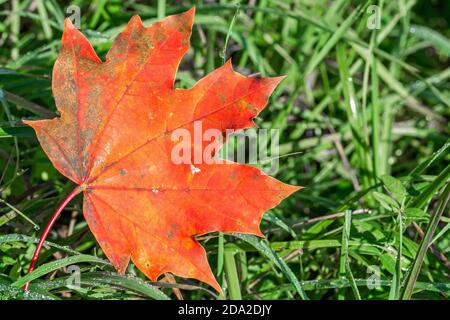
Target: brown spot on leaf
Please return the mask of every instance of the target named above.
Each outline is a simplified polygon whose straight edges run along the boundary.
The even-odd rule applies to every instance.
[[[167,233],[167,235],[168,239],[172,240],[174,237],[176,230],[177,232],[178,226],[178,225],[174,223],[172,224],[171,224]]]
[[[224,103],[226,100],[226,95],[225,97],[224,92],[223,94],[222,92],[218,94],[218,97],[221,103]]]

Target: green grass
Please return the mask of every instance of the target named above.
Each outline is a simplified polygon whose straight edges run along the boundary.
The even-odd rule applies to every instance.
[[[261,0],[253,4],[222,1],[156,1],[62,1],[0,0],[0,298],[10,299],[87,299],[177,299],[173,289],[180,289],[184,299],[447,299],[450,294],[449,196],[450,192],[450,89],[449,85],[450,37],[450,3],[443,1],[406,0],[394,1],[302,1]],[[81,213],[81,196],[75,199],[55,224],[34,272],[26,276],[35,245],[51,213],[74,186],[54,169],[38,144],[31,129],[22,125],[20,120],[52,117],[56,110],[51,90],[51,70],[58,52],[66,8],[72,4],[79,5],[81,14],[81,29],[90,40],[100,56],[104,57],[114,38],[133,14],[139,14],[146,25],[166,15],[183,11],[195,4],[197,9],[190,51],[181,63],[176,86],[188,87],[231,57],[235,68],[241,73],[268,76],[287,75],[256,122],[259,127],[280,129],[280,168],[276,176],[281,181],[305,187],[265,215],[261,227],[267,239],[237,234],[211,234],[201,237],[212,268],[224,290],[224,297],[194,280],[176,278],[176,283],[160,281],[152,284],[131,264],[125,275],[116,274],[88,229]],[[382,7],[381,29],[367,29],[369,5]],[[79,267],[80,287],[69,286],[74,276],[67,268],[74,265]],[[371,267],[379,271],[379,284],[370,287]],[[30,290],[26,295],[20,286],[32,279]]]

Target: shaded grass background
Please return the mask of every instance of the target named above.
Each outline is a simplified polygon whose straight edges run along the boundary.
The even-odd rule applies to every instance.
[[[37,143],[31,129],[23,126],[19,120],[52,117],[56,110],[51,92],[51,70],[59,49],[64,18],[70,5],[80,6],[81,30],[90,40],[102,59],[116,36],[132,15],[139,14],[146,25],[168,14],[177,13],[196,5],[196,14],[190,51],[183,60],[177,78],[177,86],[187,87],[231,57],[236,70],[242,73],[269,76],[287,75],[256,122],[262,128],[280,129],[280,168],[276,176],[284,182],[306,187],[266,214],[262,226],[266,240],[241,235],[211,234],[202,238],[212,267],[224,289],[226,299],[395,299],[406,298],[445,299],[449,296],[449,212],[448,207],[450,167],[449,108],[450,3],[446,1],[297,1],[242,1],[238,10],[234,1],[112,1],[0,0],[0,247],[0,296],[7,299],[22,298],[21,284],[34,278],[28,296],[34,299],[93,299],[164,298],[217,299],[214,294],[197,282],[168,276],[153,285],[131,264],[125,276],[115,274],[87,227],[81,213],[81,197],[74,200],[59,220],[39,261],[41,267],[24,279],[36,241],[53,210],[74,186],[55,170]],[[366,27],[374,19],[373,4],[381,8],[380,30]],[[80,266],[80,274],[72,273],[70,266]]]

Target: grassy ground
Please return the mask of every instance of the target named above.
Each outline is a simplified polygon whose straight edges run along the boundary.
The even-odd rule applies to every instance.
[[[183,11],[195,4],[197,11],[190,51],[181,64],[177,85],[187,87],[222,63],[224,58],[232,57],[235,68],[244,74],[259,73],[264,76],[287,75],[257,122],[260,127],[280,129],[280,168],[276,177],[285,182],[306,187],[266,214],[262,226],[266,240],[238,235],[210,235],[202,240],[214,271],[225,290],[226,298],[263,299],[421,299],[447,299],[450,293],[449,270],[450,241],[448,200],[450,195],[449,135],[450,75],[450,2],[409,0],[385,1],[266,0],[242,2],[238,14],[233,1],[110,1],[0,0],[0,298],[23,298],[22,284],[34,278],[28,294],[30,298],[83,299],[175,298],[217,299],[213,292],[195,281],[166,277],[154,287],[131,265],[125,276],[115,274],[89,230],[81,214],[81,197],[72,202],[58,221],[39,260],[39,268],[28,278],[24,278],[38,237],[53,211],[74,186],[54,169],[38,144],[31,129],[22,125],[20,120],[51,117],[56,109],[51,91],[51,70],[57,54],[66,10],[71,3],[80,7],[82,30],[92,42],[100,57],[104,56],[113,39],[133,14],[139,14],[146,24],[168,14]],[[381,12],[379,29],[375,15],[379,8]]]

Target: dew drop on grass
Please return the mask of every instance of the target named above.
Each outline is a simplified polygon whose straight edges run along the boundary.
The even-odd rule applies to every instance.
[[[44,181],[48,181],[49,177],[48,173],[45,171],[44,170],[41,174],[41,179]]]
[[[30,291],[25,291],[24,294],[24,299],[28,299],[30,295]]]

